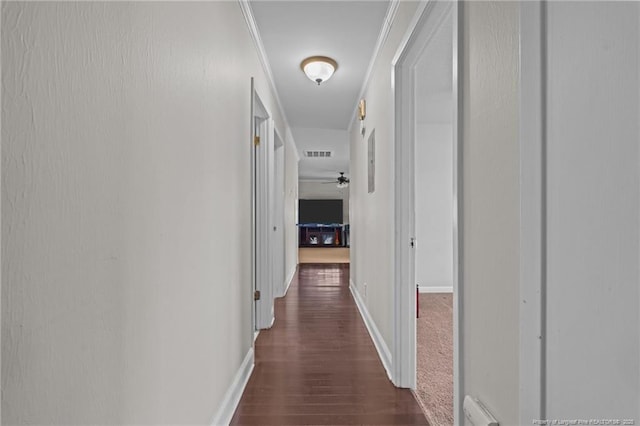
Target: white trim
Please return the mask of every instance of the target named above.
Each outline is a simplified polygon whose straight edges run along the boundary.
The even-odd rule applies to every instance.
[[[298,267],[298,265],[296,265],[292,270],[286,280],[285,283],[284,291],[281,297],[285,297],[289,289],[297,271]]]
[[[267,278],[268,298],[265,299],[268,317],[271,319],[269,329],[275,321],[275,282],[274,278],[275,274],[275,257],[276,243],[274,238],[273,229],[275,213],[274,203],[275,199],[275,140],[276,136],[275,127],[275,122],[269,113],[270,117],[267,125],[268,137],[265,148],[267,156],[267,193],[266,191],[267,199],[265,216],[267,237],[267,266],[266,271],[268,275]],[[282,268],[284,271],[284,253],[282,260],[283,261]],[[284,251],[284,244],[282,248]]]
[[[453,385],[454,425],[464,424],[461,400],[464,394],[463,381],[462,359],[463,346],[461,341],[463,322],[463,253],[462,156],[462,81],[458,77],[463,51],[462,2],[438,2],[424,1],[418,8],[410,26],[392,62],[392,81],[395,105],[394,135],[395,139],[394,185],[395,197],[394,223],[395,235],[393,327],[394,332],[393,353],[395,386],[415,388],[416,377],[415,296],[415,254],[409,243],[414,234],[415,225],[414,198],[414,128],[413,111],[415,104],[413,66],[422,47],[415,45],[416,39],[421,38],[421,43],[427,42],[432,33],[424,32],[440,26],[443,17],[450,13],[452,21],[453,61],[452,65],[453,128],[453,225],[452,229],[454,274],[453,279]],[[437,19],[435,25],[423,26],[429,17]]]
[[[411,283],[411,287],[415,287],[415,271],[412,267],[414,254],[410,242],[414,237],[415,210],[413,202],[414,180],[413,144],[403,144],[399,142],[405,139],[413,141],[413,127],[411,123],[412,114],[406,113],[414,104],[413,93],[403,93],[406,85],[404,81],[411,78],[408,71],[396,65],[400,59],[402,53],[397,51],[391,69],[394,97],[394,178],[394,199],[393,228],[395,229],[394,248],[393,324],[393,357],[394,361],[393,381],[396,386],[416,389],[416,372],[415,339],[416,332],[415,315],[402,315],[402,312],[414,312],[416,304],[415,297],[415,290],[404,284]],[[414,30],[426,6],[425,1],[418,6],[412,24]]]
[[[300,163],[299,162],[301,158],[296,145],[291,131],[289,127],[287,127],[286,132],[286,136],[285,141],[293,148],[293,152],[295,153],[296,158],[296,162]]]
[[[520,8],[520,133],[519,137],[520,167],[520,293],[519,316],[519,398],[520,404],[519,417],[521,424],[530,423],[532,419],[545,419],[545,309],[546,268],[545,181],[545,83],[545,10],[544,3],[537,0],[521,3]]]
[[[463,218],[464,220],[463,191],[463,120],[462,114],[463,108],[463,83],[459,76],[464,53],[462,45],[464,28],[463,21],[464,2],[455,2],[452,8],[452,44],[453,48],[452,83],[454,104],[453,115],[453,154],[454,160],[453,183],[453,214],[453,262],[454,266],[453,289],[453,393],[454,424],[463,424],[465,417],[463,410],[464,387],[463,352],[463,344],[462,340],[464,311],[463,301],[464,289],[464,265],[463,258],[464,236]]]
[[[257,206],[256,199],[256,193],[257,189],[255,183],[256,169],[255,171],[256,157],[255,149],[253,147],[253,142],[255,135],[255,125],[254,123],[256,111],[255,98],[255,91],[254,78],[251,76],[250,83],[251,90],[250,107],[250,119],[249,121],[250,127],[249,131],[250,137],[247,142],[250,146],[249,164],[250,176],[250,203],[251,207],[250,240],[250,260],[251,280],[249,292],[247,300],[250,304],[251,320],[251,332],[254,333],[257,327],[257,319],[256,304],[254,300],[254,292],[257,284],[256,275],[256,261],[257,241],[256,218],[256,210]]]
[[[405,51],[410,40],[417,26],[421,19],[423,14],[426,7],[429,2],[422,0],[418,5],[413,17],[412,18],[404,35],[400,42],[395,54],[392,60],[392,66],[397,65],[402,55]]]
[[[414,150],[415,114],[414,67],[423,49],[429,42],[450,12],[453,3],[443,2],[426,2],[419,6],[412,21],[413,30],[403,44],[405,50],[397,51],[391,67],[395,105],[394,134],[395,134],[394,151],[395,156],[394,163],[394,216],[395,241],[393,301],[394,340],[393,345],[394,373],[393,378],[394,384],[399,387],[416,389],[416,322],[414,312],[416,303],[415,278],[415,251],[410,241],[415,240],[415,159]],[[454,241],[454,250],[457,248]]]
[[[453,286],[419,286],[418,289],[419,293],[453,293]]]
[[[350,133],[353,125],[356,121],[356,116],[358,109],[358,105],[368,87],[373,70],[376,62],[387,39],[397,12],[401,0],[391,0],[388,7],[383,23],[382,27],[380,32],[370,61],[359,93],[356,99],[356,104],[353,109],[352,115],[349,121],[347,132]]]
[[[229,425],[240,401],[242,395],[253,370],[254,366],[254,349],[250,348],[236,373],[230,386],[225,394],[221,403],[211,422],[211,426],[216,426]]]
[[[261,298],[256,303],[251,296],[252,303],[255,303],[255,328],[260,329],[270,328],[274,318],[274,301],[272,269],[273,265],[270,233],[271,213],[270,205],[271,201],[270,191],[272,184],[271,174],[273,165],[273,122],[268,111],[257,92],[254,89],[252,107],[253,115],[251,121],[260,119],[259,128],[260,143],[256,145],[251,142],[252,157],[255,161],[255,169],[252,173],[252,193],[255,197],[253,212],[254,222],[252,226],[255,228],[253,246],[255,248],[253,277],[255,289],[261,291]],[[256,136],[252,126],[252,139]]]
[[[273,227],[272,238],[273,274],[274,298],[279,297],[284,293],[286,285],[286,229],[285,222],[286,176],[286,142],[282,138],[278,129],[274,127],[273,166],[273,184],[271,193],[273,198],[272,207],[272,223]]]
[[[390,380],[392,380],[392,362],[391,353],[376,325],[370,315],[368,310],[357,289],[357,288],[351,280],[349,288],[352,294],[357,307],[360,314],[377,351],[377,352]]]

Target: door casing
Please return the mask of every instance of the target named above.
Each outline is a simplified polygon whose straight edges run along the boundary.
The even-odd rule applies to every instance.
[[[272,236],[270,231],[272,222],[270,205],[273,180],[271,176],[273,172],[273,121],[253,85],[252,78],[251,119],[251,148],[252,239],[252,273],[253,291],[260,291],[260,300],[255,300],[251,294],[254,332],[263,329],[270,328],[274,322],[272,252],[271,248]]]
[[[392,63],[392,77],[395,107],[394,136],[395,141],[394,152],[395,156],[394,251],[393,327],[394,335],[392,350],[392,380],[397,387],[416,389],[416,320],[415,251],[412,245],[415,234],[415,177],[414,154],[416,120],[415,115],[415,78],[413,70],[424,48],[444,17],[450,13],[452,18],[453,58],[452,68],[453,106],[453,230],[453,316],[454,424],[460,424],[464,418],[461,405],[463,395],[462,378],[462,348],[461,344],[463,275],[462,264],[462,174],[461,93],[458,77],[461,31],[462,3],[443,1],[439,2],[425,1],[420,3],[408,30],[397,51]]]

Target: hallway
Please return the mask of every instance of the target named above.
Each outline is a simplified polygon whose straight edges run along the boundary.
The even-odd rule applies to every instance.
[[[464,400],[480,405],[502,425],[552,424],[568,420],[640,424],[640,1],[405,1],[399,0],[138,2],[2,1],[1,6],[1,282],[0,425],[56,425],[403,424],[451,424],[424,414],[410,389],[416,389],[416,367],[433,359],[416,352],[415,288],[452,292],[446,373],[454,424],[465,424]],[[309,247],[343,257],[321,265],[299,253],[301,225],[329,225]],[[322,201],[329,214],[306,219],[300,214],[303,201]],[[426,372],[430,385],[439,380]]]
[[[410,390],[395,388],[389,380],[358,312],[349,290],[349,266],[345,264],[305,264],[301,266],[286,296],[276,300],[276,320],[273,328],[260,332],[255,345],[256,357],[255,368],[231,424],[259,425],[324,424],[340,425],[349,424],[423,425],[428,424]]]

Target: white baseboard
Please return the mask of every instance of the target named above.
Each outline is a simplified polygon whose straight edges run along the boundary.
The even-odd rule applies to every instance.
[[[359,293],[357,288],[350,279],[350,289],[361,316],[377,350],[379,357],[387,373],[389,380],[392,380],[392,358],[391,353],[376,325],[370,315],[366,306]]]
[[[287,293],[291,285],[293,279],[297,270],[297,266],[299,265],[296,265],[292,270],[287,278],[284,293],[283,291],[282,297],[286,296]]]
[[[239,403],[243,392],[254,368],[254,349],[250,348],[245,357],[233,380],[231,385],[228,389],[211,423],[212,426],[225,426],[229,425]]]
[[[419,293],[453,293],[453,286],[420,286],[418,287]]]

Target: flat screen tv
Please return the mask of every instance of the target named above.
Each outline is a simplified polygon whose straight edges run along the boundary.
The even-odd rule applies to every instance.
[[[299,218],[298,222],[302,224],[311,223],[328,224],[339,223],[343,222],[343,199],[299,199]]]

